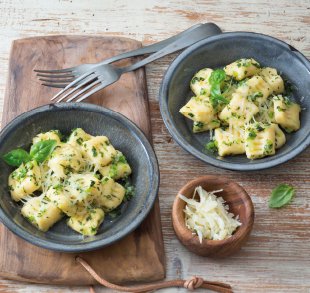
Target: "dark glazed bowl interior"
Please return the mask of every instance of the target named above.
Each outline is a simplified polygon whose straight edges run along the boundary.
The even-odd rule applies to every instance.
[[[303,151],[310,143],[310,62],[299,52],[294,48],[283,42],[265,35],[253,33],[239,32],[235,33],[226,33],[205,39],[187,49],[175,59],[168,69],[162,83],[159,97],[161,113],[166,126],[173,138],[187,151],[203,161],[222,168],[234,170],[258,170],[272,167],[285,162]],[[287,135],[287,143],[277,151],[275,155],[252,161],[248,159],[243,155],[220,158],[204,149],[205,144],[209,142],[209,132],[197,134],[192,133],[192,122],[179,113],[179,109],[194,95],[191,91],[189,86],[192,76],[199,70],[206,67],[215,68],[222,67],[240,58],[254,58],[262,65],[276,68],[283,78],[292,84],[294,99],[301,104],[301,128],[297,132]]]
[[[97,235],[85,238],[68,227],[65,218],[57,223],[47,232],[42,232],[38,230],[20,215],[21,205],[13,201],[9,195],[7,181],[9,174],[13,169],[0,160],[1,171],[0,176],[0,220],[13,232],[33,244],[49,249],[67,252],[78,252],[91,250],[108,245],[120,239],[136,228],[148,214],[153,204],[157,194],[159,182],[159,174],[157,161],[154,151],[145,136],[135,125],[122,115],[104,108],[89,104],[65,104],[48,105],[30,111],[19,116],[7,125],[0,134],[0,155],[18,147],[28,147],[36,134],[53,129],[58,129],[64,134],[69,134],[72,129],[79,127],[93,135],[107,135],[114,146],[125,154],[132,169],[132,181],[136,191],[135,196],[129,201],[122,204],[122,214],[114,218],[107,216],[100,228]]]

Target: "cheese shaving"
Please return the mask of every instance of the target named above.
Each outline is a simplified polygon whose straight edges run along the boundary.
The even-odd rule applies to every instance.
[[[209,192],[205,191],[201,186],[196,187],[196,188],[192,198],[188,198],[182,195],[178,197],[187,203],[184,210],[186,227],[191,230],[193,234],[197,234],[201,244],[203,239],[214,240],[222,240],[230,237],[233,233],[241,224],[238,218],[231,213],[228,212],[229,207],[225,203],[222,197],[217,196],[214,194],[224,190],[220,190]],[[197,193],[199,197],[199,201],[194,199]]]

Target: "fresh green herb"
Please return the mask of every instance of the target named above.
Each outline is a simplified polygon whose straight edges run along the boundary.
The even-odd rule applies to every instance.
[[[13,150],[3,156],[4,161],[9,165],[18,167],[23,163],[25,163],[31,160],[31,158],[29,154],[25,150],[18,148],[20,149]]]
[[[211,122],[215,124],[220,124],[220,120],[216,119],[213,119]]]
[[[210,101],[212,105],[213,108],[216,109],[221,105],[225,105],[229,103],[229,102],[222,94],[221,89],[221,85],[224,80],[225,80],[226,76],[226,75],[225,71],[221,69],[217,69],[212,72],[209,79],[209,82],[211,86],[210,95]]]
[[[207,93],[206,89],[201,89],[200,94],[201,95],[206,95]]]
[[[135,189],[133,185],[131,183],[130,179],[127,177],[120,179],[119,182],[125,189],[126,190],[124,198],[125,201],[129,201],[135,194]]]
[[[263,131],[265,128],[260,125],[261,124],[256,124],[256,130],[259,132]]]
[[[269,112],[268,115],[270,119],[273,119],[274,117],[274,112]]]
[[[21,166],[21,167],[13,172],[13,178],[19,180],[20,180],[26,177],[27,175],[28,170],[27,169],[25,166]]]
[[[126,187],[126,184],[125,186],[126,190],[124,198],[127,202],[128,201],[135,195],[135,190],[134,186],[129,184],[129,181]]]
[[[93,157],[97,157],[98,153],[95,147],[92,147],[92,151]]]
[[[82,145],[83,141],[83,140],[80,136],[77,140],[76,138],[76,142],[80,145]]]
[[[205,149],[214,153],[218,151],[218,144],[216,140],[211,140],[210,142],[205,145]]]
[[[271,140],[267,140],[266,144],[264,146],[264,154],[270,154],[272,151],[273,146],[273,142]]]
[[[284,83],[285,93],[284,91],[283,95],[289,97],[293,97],[294,95],[293,96],[294,91],[294,87],[292,83],[287,80],[284,79]]]
[[[257,98],[262,97],[263,97],[263,93],[261,92],[255,92],[255,93],[248,96],[247,99],[252,102],[255,102]]]
[[[95,227],[91,227],[91,233],[92,233],[96,234],[97,230],[97,228]]]
[[[35,217],[32,215],[27,217],[28,221],[32,222],[31,223],[35,222]]]
[[[246,83],[249,79],[250,78],[246,78],[242,80],[237,82],[237,87],[239,87],[245,85]]]
[[[59,183],[53,186],[53,187],[57,194],[62,191],[63,191],[63,185]]]
[[[44,140],[46,141],[41,141],[33,145],[30,150],[30,154],[31,158],[35,160],[39,163],[42,163],[53,151],[57,144],[56,140]]]
[[[193,118],[194,116],[194,114],[190,112],[189,111],[188,116],[189,116]]]
[[[272,190],[272,192],[269,201],[269,207],[272,208],[280,208],[289,203],[292,199],[295,193],[295,190],[293,186],[286,184],[281,184]]]
[[[192,78],[191,83],[193,84],[199,81],[204,81],[205,79],[204,78],[195,76],[195,77]]]
[[[252,139],[251,140],[255,138],[257,136],[256,132],[252,129],[250,131],[249,129],[248,138],[248,139]]]
[[[121,215],[121,206],[118,206],[117,208],[113,210],[108,213],[109,216],[114,219],[115,218]]]
[[[114,157],[112,163],[113,164],[122,163],[126,164],[127,162],[126,158],[121,152],[117,152],[117,153]]]
[[[199,121],[194,121],[193,126],[193,130],[197,132],[202,131],[204,126],[204,123]]]
[[[287,110],[284,108],[279,107],[281,106],[277,106],[277,110],[280,112],[284,112]]]
[[[108,176],[112,178],[115,178],[118,174],[117,165],[115,164],[111,164],[111,165]]]

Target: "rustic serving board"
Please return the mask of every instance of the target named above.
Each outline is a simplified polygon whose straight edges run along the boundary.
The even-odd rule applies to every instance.
[[[23,39],[14,41],[12,46],[2,121],[3,126],[19,114],[36,107],[50,103],[50,98],[59,90],[41,86],[32,69],[38,68],[43,69],[70,67],[82,63],[94,63],[114,55],[140,47],[141,43],[130,39],[113,37],[49,36]],[[92,265],[99,274],[112,282],[149,281],[162,279],[165,275],[165,261],[158,198],[153,209],[141,226],[125,238],[111,246],[96,251],[78,254]],[[10,279],[52,284],[66,284],[83,285],[96,283],[84,269],[75,260],[76,254],[59,253],[37,247],[21,239],[8,230],[0,222],[0,276]],[[140,70],[126,74],[115,84],[89,98],[87,102],[107,107],[123,114],[137,124],[151,141],[151,133],[145,72],[141,68]],[[129,65],[132,60],[121,61],[121,65]]]

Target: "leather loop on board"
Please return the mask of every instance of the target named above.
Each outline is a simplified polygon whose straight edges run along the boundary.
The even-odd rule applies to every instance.
[[[148,284],[144,285],[134,286],[129,287],[121,286],[111,283],[99,276],[89,264],[85,260],[78,256],[77,255],[76,261],[81,264],[96,281],[100,284],[108,288],[116,290],[123,292],[130,292],[137,293],[151,291],[171,287],[183,287],[191,291],[192,291],[198,288],[202,288],[211,290],[215,292],[226,293],[231,293],[233,292],[230,285],[224,283],[207,281],[202,278],[195,276],[188,280],[174,280],[158,282]],[[90,289],[90,293],[95,293],[94,289],[92,286]]]

